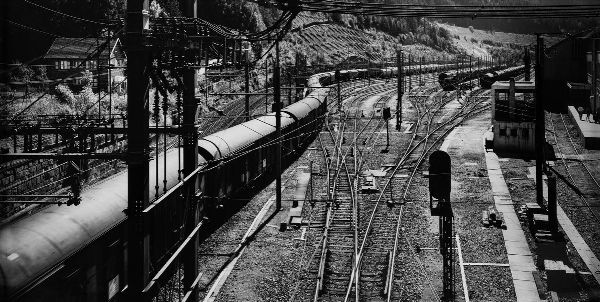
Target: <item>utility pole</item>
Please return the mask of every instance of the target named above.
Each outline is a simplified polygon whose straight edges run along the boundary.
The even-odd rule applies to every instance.
[[[556,176],[550,171],[547,176],[548,198],[548,212],[549,226],[550,230],[553,235],[557,234],[558,230],[557,209],[557,197],[556,180]]]
[[[113,84],[112,77],[112,67],[110,56],[110,51],[109,53],[109,58],[108,79],[109,87],[108,85],[109,101],[109,105],[108,109],[109,113],[108,114],[108,120],[112,120],[112,88]],[[108,47],[110,47],[111,43],[111,32],[109,28],[107,31],[108,35],[107,36],[108,43]]]
[[[342,108],[342,101],[341,92],[340,77],[341,75],[340,70],[336,70],[335,74],[337,90],[337,104],[338,112],[341,112]]]
[[[469,71],[471,75],[473,71],[472,70],[472,56],[469,55]],[[472,81],[472,79],[470,82],[471,85]],[[469,87],[472,87],[470,84]]]
[[[592,91],[593,103],[589,105],[594,117],[594,121],[597,122],[599,118],[597,114],[598,102],[597,84],[598,66],[598,58],[597,53],[598,49],[597,44],[598,39],[592,39]]]
[[[459,64],[459,60],[458,55],[456,58],[455,56],[455,62],[456,70],[458,73],[460,68]]]
[[[149,10],[148,0],[129,0],[127,4],[127,19],[126,26],[127,48],[126,48],[128,60],[127,67],[127,114],[128,126],[127,130],[128,176],[128,206],[127,211],[128,241],[127,245],[128,259],[127,267],[128,301],[142,301],[142,291],[149,278],[149,236],[144,226],[143,210],[149,205],[149,180],[148,176],[149,168],[149,127],[147,93],[149,81],[147,70],[149,66],[149,59],[148,52],[143,45],[143,34],[148,21],[148,16],[143,13]]]
[[[409,54],[408,59],[408,64],[409,72],[411,72],[409,76],[408,74],[409,82],[408,89],[411,90],[412,88],[412,74],[413,76],[412,69],[412,59],[411,54]]]
[[[245,99],[245,121],[249,121],[250,117],[249,100],[250,100],[249,89],[249,64],[247,55],[246,54],[246,59],[244,63],[244,72],[245,76],[244,89],[245,94],[246,92]],[[265,94],[265,98],[267,97]]]
[[[368,82],[368,86],[371,86],[370,68],[370,59],[368,56],[367,69],[367,74]]]
[[[195,69],[188,68],[183,71],[183,82],[184,86],[183,97],[183,129],[184,133],[183,138],[183,176],[189,176],[198,166],[198,134],[196,120],[196,113],[198,106],[198,102],[195,96],[197,79]],[[198,273],[198,236],[194,234],[194,237],[185,249],[183,258],[184,270],[183,284],[186,291],[191,289]],[[198,189],[196,175],[184,185],[185,201],[187,205],[186,230],[186,234],[191,234],[200,222],[196,193]],[[186,0],[185,5],[183,9],[185,17],[193,18],[197,18],[197,0]],[[192,293],[189,301],[193,302],[197,301],[198,295],[198,291],[196,288]]]
[[[543,207],[543,166],[545,161],[544,156],[545,134],[545,117],[543,105],[543,65],[544,45],[544,41],[540,34],[537,34],[536,68],[536,75],[535,79],[536,89],[536,103],[535,107],[536,113],[535,142],[536,164],[536,200],[539,205]]]
[[[398,49],[396,54],[397,62],[397,88],[398,92],[397,101],[396,124],[396,130],[401,131],[402,115],[402,98],[404,93],[403,78],[403,56],[402,49]]]
[[[269,113],[268,112],[268,67],[267,63],[269,55],[265,59],[265,114]]]
[[[422,56],[421,56],[419,66],[419,86],[422,86],[423,85],[422,78],[422,66],[424,61],[424,57]]]
[[[292,103],[292,89],[291,87],[293,86],[292,82],[292,78],[291,71],[290,73],[291,67],[290,69],[288,65],[287,73],[288,85],[289,88],[287,89],[288,93],[288,105],[291,105]]]
[[[276,155],[275,153],[276,159],[275,169],[276,177],[276,209],[277,211],[281,210],[281,171],[281,150],[282,146],[281,127],[281,99],[280,82],[279,49],[279,43],[277,40],[275,47],[276,52],[275,56],[275,60],[273,76],[273,85],[274,103],[276,119],[276,141],[277,139]]]
[[[524,58],[525,72],[525,81],[530,81],[531,79],[531,61],[530,54],[528,46],[525,50]]]

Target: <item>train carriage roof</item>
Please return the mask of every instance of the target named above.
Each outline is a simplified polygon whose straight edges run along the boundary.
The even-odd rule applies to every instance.
[[[309,95],[309,96],[302,100],[284,108],[282,112],[285,112],[296,118],[298,120],[303,118],[309,115],[311,111],[319,107],[321,103],[318,98]]]
[[[124,211],[127,207],[127,171],[123,171],[86,188],[81,192],[81,204],[77,206],[64,206],[52,205],[36,213],[1,227],[0,232],[0,289],[0,300],[10,299],[11,296],[16,295],[31,282],[40,278],[42,274],[56,265],[109,230],[118,223],[126,218]],[[177,161],[183,159],[177,156],[177,148],[167,151],[167,184],[171,187],[177,183]],[[150,168],[148,176],[151,180],[155,179],[156,171]],[[155,196],[156,190],[152,184],[149,189],[150,197]],[[163,175],[162,155],[157,175]],[[154,159],[149,165],[154,166]],[[158,192],[162,192],[161,186]]]
[[[274,132],[276,125],[276,121],[274,112],[269,114],[215,133],[205,137],[199,140],[198,147],[206,151],[216,159],[222,158],[234,153],[253,143],[261,138]],[[294,122],[293,116],[288,113],[282,111],[281,128],[283,129]]]

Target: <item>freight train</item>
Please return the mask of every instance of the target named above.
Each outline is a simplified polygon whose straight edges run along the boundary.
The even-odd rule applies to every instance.
[[[480,86],[485,89],[491,89],[493,84],[498,81],[506,81],[524,74],[525,70],[525,65],[516,66],[507,68],[503,70],[489,72],[482,75],[479,79]]]
[[[127,191],[127,170],[84,188],[81,194],[81,203],[77,206],[49,206],[38,212],[0,227],[0,301],[123,301],[127,282],[127,229],[126,225]],[[202,138],[198,142],[198,160],[201,170],[197,178],[199,189],[199,215],[211,219],[238,196],[248,194],[257,184],[270,182],[274,178],[275,114],[268,114]],[[397,68],[359,69],[341,71],[337,80],[334,72],[319,73],[308,78],[303,99],[282,109],[281,127],[283,136],[282,163],[284,167],[292,163],[314,139],[321,129],[327,110],[328,89],[322,86],[372,75],[384,78],[396,76]],[[185,210],[180,205],[179,198],[175,196],[170,199],[150,204],[153,210],[144,210],[150,241],[150,276],[163,265],[171,252],[184,237]],[[150,170],[147,179],[154,180],[157,174],[166,181],[163,188],[150,185],[149,196],[157,196],[181,181],[179,168],[182,164],[182,148],[174,148],[151,160]],[[424,65],[423,72],[429,72],[449,69],[451,65]],[[405,68],[408,74],[417,72],[417,67]]]
[[[501,66],[494,66],[492,67],[483,67],[470,69],[466,68],[459,70],[454,70],[446,72],[442,72],[439,74],[438,81],[440,85],[444,91],[451,91],[456,90],[460,86],[465,84],[462,83],[470,82],[471,80],[478,79],[483,75],[487,73],[493,72],[501,68]]]

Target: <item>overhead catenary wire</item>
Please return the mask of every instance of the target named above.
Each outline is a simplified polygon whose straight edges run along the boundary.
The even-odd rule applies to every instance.
[[[600,16],[600,5],[594,4],[569,4],[547,5],[436,5],[381,3],[350,1],[350,2],[330,0],[309,1],[299,0],[296,8],[305,11],[314,12],[388,16],[409,17],[461,18],[562,18],[595,17]],[[269,6],[277,6],[278,2],[263,0],[252,0],[260,5]]]
[[[52,33],[42,30],[25,25],[22,24],[8,19],[3,19],[10,24],[26,29],[41,33],[47,35],[51,36],[56,37],[64,38],[65,37],[54,33]]]
[[[22,0],[26,3],[36,7],[53,13],[59,15],[79,21],[91,23],[104,26],[109,25],[108,23],[88,19],[76,16],[69,14],[53,9],[46,7],[28,0]]]

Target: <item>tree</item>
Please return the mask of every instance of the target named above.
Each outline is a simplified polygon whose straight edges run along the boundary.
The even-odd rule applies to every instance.
[[[35,72],[28,65],[17,62],[18,66],[18,67],[11,71],[10,76],[10,80],[12,81],[19,82],[23,82],[27,84],[32,80],[35,74]]]
[[[46,66],[42,65],[38,65],[40,66],[36,66],[35,70],[35,74],[34,78],[39,81],[44,81],[48,80],[47,71]]]

